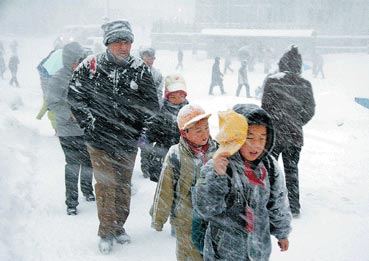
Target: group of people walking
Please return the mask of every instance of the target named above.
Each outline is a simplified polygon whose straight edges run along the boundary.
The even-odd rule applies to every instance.
[[[233,71],[230,67],[230,58],[231,57],[227,56],[225,61],[224,72],[222,73],[220,69],[220,57],[215,57],[213,66],[212,67],[211,81],[209,91],[209,95],[214,95],[214,87],[218,86],[220,90],[222,95],[226,94],[225,89],[224,91],[223,77],[227,70]],[[248,73],[247,60],[242,60],[241,65],[238,71],[238,77],[237,84],[236,96],[239,96],[242,88],[245,87],[245,91],[246,95],[247,98],[251,98],[250,91],[250,87],[248,79]]]
[[[119,20],[103,24],[105,53],[86,56],[82,47],[76,42],[65,45],[62,52],[63,66],[50,80],[46,97],[48,108],[55,114],[57,134],[66,159],[65,173],[67,215],[78,215],[78,178],[80,174],[82,192],[87,202],[96,200],[99,223],[98,234],[100,238],[98,248],[104,255],[112,251],[114,243],[127,244],[131,239],[124,227],[130,212],[131,178],[139,147],[141,151],[141,168],[144,176],[158,183],[150,212],[152,219],[151,227],[160,232],[169,218],[177,241],[176,254],[178,260],[268,260],[271,253],[271,235],[275,235],[282,252],[289,248],[288,236],[291,230],[291,212],[296,218],[300,213],[298,174],[297,166],[302,145],[302,127],[313,117],[315,105],[310,83],[300,76],[302,62],[297,47],[292,47],[281,59],[279,67],[282,77],[270,75],[265,82],[262,106],[247,104],[236,104],[220,122],[220,132],[214,140],[211,136],[208,120],[211,115],[200,106],[188,101],[186,81],[180,73],[173,73],[164,77],[153,66],[156,51],[150,47],[140,50],[140,58],[133,57],[130,52],[134,37],[129,22]],[[280,153],[283,157],[284,171],[279,168],[277,160]],[[196,219],[204,221],[201,229],[196,225]],[[219,70],[219,60],[215,59],[215,70]],[[194,237],[201,238],[201,243],[194,243]],[[93,175],[96,181],[94,192],[92,185]],[[211,84],[219,84],[219,79],[213,79]]]

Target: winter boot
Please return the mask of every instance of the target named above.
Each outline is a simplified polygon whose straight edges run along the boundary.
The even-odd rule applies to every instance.
[[[98,245],[99,249],[102,254],[108,254],[112,251],[113,243],[113,239],[110,237],[101,237],[101,238]]]
[[[70,215],[77,215],[77,208],[75,207],[68,207],[67,210],[67,214]]]
[[[92,192],[88,194],[84,194],[84,196],[87,202],[90,202],[95,201],[95,197],[93,193]]]
[[[131,241],[131,239],[129,235],[124,231],[123,232],[116,234],[115,237],[116,242],[120,244],[129,244]]]

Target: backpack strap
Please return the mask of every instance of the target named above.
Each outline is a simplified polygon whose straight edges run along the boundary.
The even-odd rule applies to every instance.
[[[169,161],[172,166],[173,172],[173,176],[174,174],[173,180],[174,198],[172,206],[172,216],[174,216],[174,210],[178,204],[178,200],[180,196],[180,192],[178,188],[178,184],[180,177],[181,163],[179,147],[178,145],[174,147],[174,148],[169,156]],[[191,195],[193,193],[193,189],[196,183],[198,176],[196,165],[196,160],[194,163],[193,170],[194,168],[193,177],[193,182],[190,191]]]
[[[263,162],[264,166],[267,170],[267,171],[269,178],[270,186],[272,187],[274,184],[276,175],[274,166],[273,159],[270,155],[269,155],[265,157],[262,162]]]
[[[228,187],[230,191],[229,196],[230,194],[227,204],[227,208],[232,206],[234,201],[238,204],[240,204],[247,205],[248,203],[246,198],[244,192],[248,193],[247,188],[245,188],[239,175],[238,174],[237,169],[233,162],[231,160],[230,163],[230,168],[226,171],[227,175],[229,178]],[[231,190],[232,186],[232,179],[234,183],[236,190],[236,195],[231,195],[234,194]]]

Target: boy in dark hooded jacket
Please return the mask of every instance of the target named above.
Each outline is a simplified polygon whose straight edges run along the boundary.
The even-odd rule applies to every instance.
[[[202,168],[200,177],[196,185],[195,209],[204,217],[209,220],[205,238],[204,255],[204,260],[232,260],[236,261],[243,260],[268,260],[271,253],[271,234],[276,237],[282,251],[286,251],[288,247],[288,235],[291,230],[291,219],[284,177],[278,166],[276,160],[269,155],[272,149],[274,140],[274,132],[269,115],[256,105],[238,104],[233,107],[233,114],[236,113],[248,121],[249,128],[246,124],[247,137],[245,142],[223,142],[219,140],[220,134],[216,137],[220,143],[220,149],[208,163]],[[231,123],[230,117],[224,119],[231,125],[224,129],[224,132],[234,130],[242,122],[242,118]],[[232,135],[236,137],[241,137],[243,132]],[[222,133],[223,137],[230,134]]]

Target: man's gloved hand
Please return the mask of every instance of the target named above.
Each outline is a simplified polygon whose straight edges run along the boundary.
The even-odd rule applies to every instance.
[[[141,148],[144,148],[150,143],[145,133],[141,134],[137,142],[137,146]]]

